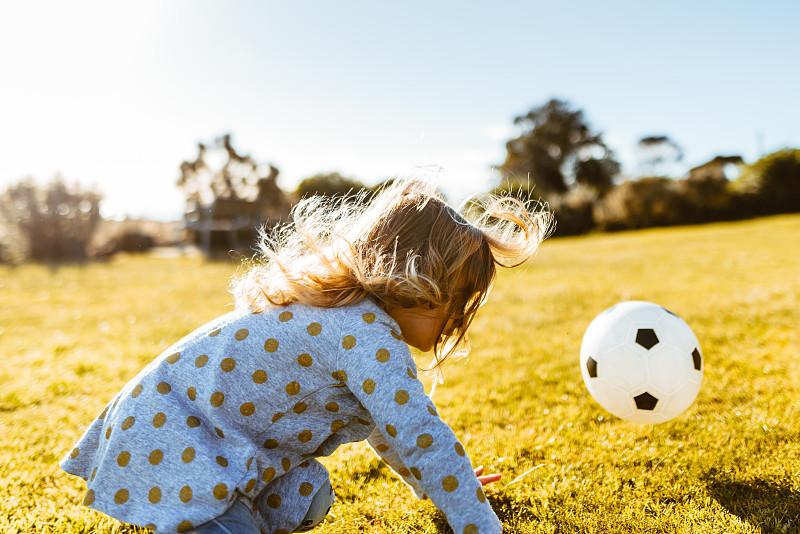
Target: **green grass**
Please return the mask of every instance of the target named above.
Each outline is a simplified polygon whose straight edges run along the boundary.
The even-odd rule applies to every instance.
[[[784,216],[742,222],[559,239],[545,243],[535,261],[519,269],[501,271],[493,295],[470,331],[473,349],[470,360],[449,365],[434,399],[444,420],[455,429],[475,464],[505,476],[486,493],[509,533],[793,533],[800,528],[800,216]],[[0,269],[0,532],[131,532],[136,530],[80,506],[82,482],[59,471],[56,463],[112,395],[150,359],[182,335],[230,308],[226,281],[237,269],[229,263],[208,263],[198,259],[166,259],[127,257],[114,263],[52,269],[36,266]],[[577,364],[582,333],[595,315],[622,300],[647,300],[660,303],[683,317],[694,329],[706,357],[704,384],[692,409],[672,421],[651,427],[624,422],[604,412],[586,392]],[[326,459],[339,502],[318,532],[447,533],[443,517],[427,502],[418,502],[362,444],[352,444]]]

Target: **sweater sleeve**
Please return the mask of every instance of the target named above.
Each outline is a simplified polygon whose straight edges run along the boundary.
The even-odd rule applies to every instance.
[[[396,449],[391,446],[389,440],[376,427],[367,439],[368,444],[375,452],[390,468],[395,473],[406,483],[417,498],[422,499],[427,497],[418,480],[412,476],[410,471],[403,462]]]
[[[388,317],[380,318],[370,312],[343,325],[337,360],[339,375],[376,422],[376,429],[384,436],[382,452],[399,460],[399,474],[414,488],[421,490],[446,517],[455,533],[490,534],[501,532],[502,526],[490,506],[463,448],[448,425],[441,420],[417,377],[416,368],[408,347],[397,333],[399,329]]]

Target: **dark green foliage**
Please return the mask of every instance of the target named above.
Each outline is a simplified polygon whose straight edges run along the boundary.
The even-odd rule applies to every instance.
[[[349,178],[342,176],[339,172],[317,174],[301,181],[295,193],[300,197],[307,197],[313,195],[338,196],[355,194],[365,188],[364,184],[354,179]]]
[[[735,191],[744,199],[745,206],[757,214],[791,213],[800,211],[800,149],[784,149],[763,157],[745,168],[734,184]]]

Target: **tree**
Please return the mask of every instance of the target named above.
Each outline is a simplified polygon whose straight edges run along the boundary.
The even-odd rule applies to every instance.
[[[212,146],[198,143],[198,157],[193,161],[184,161],[180,167],[181,174],[177,184],[185,191],[187,203],[185,215],[187,227],[206,253],[211,255],[215,250],[247,248],[255,239],[260,226],[272,226],[288,216],[291,202],[277,184],[279,170],[272,165],[257,164],[249,155],[241,155],[232,147],[231,136],[227,134],[215,140]]]
[[[305,197],[313,195],[323,195],[327,196],[355,194],[365,188],[364,184],[357,180],[345,177],[336,171],[331,173],[321,173],[302,180],[298,186],[296,193],[299,197]]]
[[[60,176],[56,176],[51,182],[43,187],[37,186],[31,178],[9,187],[0,199],[0,215],[6,228],[6,235],[15,236],[15,242],[8,244],[3,248],[15,250],[14,259],[53,262],[86,260],[89,255],[89,245],[101,218],[99,206],[103,196],[97,192],[84,189],[79,185],[68,186]]]
[[[681,147],[674,141],[666,135],[652,135],[643,137],[639,140],[637,145],[638,157],[638,164],[640,175],[645,176],[669,176],[674,172],[676,164],[682,161],[684,153]]]
[[[515,118],[513,123],[522,128],[522,134],[506,143],[507,156],[500,169],[511,175],[510,182],[533,181],[539,194],[546,198],[565,193],[576,184],[581,184],[602,193],[613,185],[614,177],[619,173],[620,167],[611,149],[604,143],[601,134],[593,132],[587,123],[581,110],[572,108],[568,102],[556,99],[552,99],[545,104]]]
[[[198,142],[198,157],[193,161],[184,161],[180,167],[180,176],[176,184],[186,192],[187,203],[209,206],[218,199],[254,200],[269,191],[277,192],[275,185],[279,172],[273,165],[259,165],[248,155],[240,155],[232,146],[230,133],[216,139],[213,145],[209,146]]]

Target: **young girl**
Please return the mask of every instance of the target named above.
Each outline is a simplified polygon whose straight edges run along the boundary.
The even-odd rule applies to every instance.
[[[308,530],[323,519],[334,499],[327,471],[315,458],[329,455],[341,444],[365,439],[417,496],[430,498],[457,533],[497,533],[503,529],[481,489],[490,477],[477,478],[462,446],[425,393],[408,346],[434,352],[437,366],[448,356],[468,350],[467,329],[491,288],[497,264],[513,267],[531,257],[552,226],[550,214],[505,197],[467,203],[463,215],[450,207],[432,187],[421,182],[400,180],[383,190],[371,202],[309,198],[293,211],[293,224],[261,242],[262,261],[232,285],[237,309],[196,330],[164,352],[135,377],[108,404],[60,466],[88,482],[84,503],[120,520],[163,532],[284,533]]]

